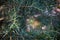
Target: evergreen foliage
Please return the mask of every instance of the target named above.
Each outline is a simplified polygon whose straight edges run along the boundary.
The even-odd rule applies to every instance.
[[[5,18],[3,24],[4,22],[4,26],[2,23],[3,27],[2,25],[1,27],[0,31],[1,29],[0,35],[1,33],[2,37],[0,37],[1,40],[60,40],[60,37],[57,35],[60,35],[60,29],[59,31],[60,27],[60,22],[58,16],[59,13],[58,12],[56,16],[52,11],[55,6],[56,8],[56,1],[54,0],[8,0],[6,3],[8,4],[2,4],[6,6],[3,6],[8,8],[5,8],[4,16],[2,16],[7,18]],[[39,23],[38,27],[37,25],[36,27],[35,20],[37,24],[38,23]],[[26,21],[28,18],[29,21],[28,22]]]

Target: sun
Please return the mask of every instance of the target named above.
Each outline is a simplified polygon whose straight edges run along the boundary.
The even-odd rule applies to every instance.
[[[40,22],[36,20],[34,20],[34,21],[31,25],[33,29],[38,27],[40,24]]]

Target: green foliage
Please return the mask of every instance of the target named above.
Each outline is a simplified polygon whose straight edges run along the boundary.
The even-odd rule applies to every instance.
[[[13,4],[11,10],[10,8],[8,12],[9,18],[9,20],[7,20],[11,23],[8,23],[7,27],[8,28],[3,31],[5,31],[5,35],[3,35],[4,38],[7,34],[8,36],[12,35],[12,38],[14,40],[15,40],[15,39],[14,39],[16,35],[16,39],[17,40],[55,40],[56,35],[59,34],[60,34],[60,33],[54,30],[54,26],[50,23],[52,23],[52,18],[54,17],[48,15],[52,12],[51,11],[55,4],[55,1],[53,0],[9,0],[9,4]],[[38,14],[42,14],[36,18],[36,19],[40,21],[42,26],[41,25],[41,28],[35,29],[31,29],[30,32],[27,32],[26,29],[27,28],[26,25],[26,19],[31,17],[35,15],[37,15]],[[45,30],[43,30],[42,27],[43,26],[46,26],[48,28]],[[33,20],[30,20],[31,23]],[[8,30],[7,31],[7,29],[8,29]],[[12,34],[12,33],[13,33],[14,34]],[[17,37],[18,36],[20,37]]]

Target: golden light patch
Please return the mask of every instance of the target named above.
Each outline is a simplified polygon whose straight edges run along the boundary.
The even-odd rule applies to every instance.
[[[33,29],[38,27],[40,24],[40,22],[36,20],[37,21],[34,21],[31,25]]]

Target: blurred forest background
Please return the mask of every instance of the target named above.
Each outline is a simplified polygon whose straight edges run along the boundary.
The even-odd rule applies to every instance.
[[[60,40],[60,0],[0,0],[0,40]]]

